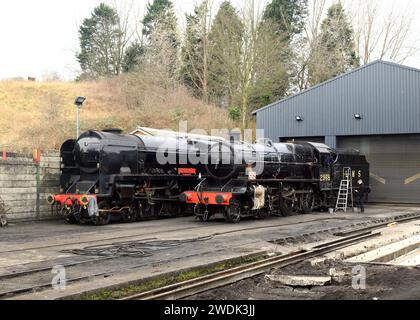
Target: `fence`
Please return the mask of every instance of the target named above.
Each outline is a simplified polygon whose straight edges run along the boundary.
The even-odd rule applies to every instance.
[[[51,211],[46,202],[47,195],[53,193],[57,193],[60,188],[59,180],[60,176],[60,159],[58,154],[52,153],[42,155],[37,151],[32,155],[25,155],[9,153],[4,152],[0,153],[0,199],[2,199],[7,209],[7,217],[9,221],[28,221],[43,219],[51,217]]]

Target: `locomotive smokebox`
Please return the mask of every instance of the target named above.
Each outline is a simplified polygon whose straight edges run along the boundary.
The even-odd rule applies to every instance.
[[[97,164],[99,161],[100,154],[101,140],[94,132],[90,132],[92,133],[83,134],[76,143],[74,149],[74,156],[77,163],[83,168],[97,168]]]

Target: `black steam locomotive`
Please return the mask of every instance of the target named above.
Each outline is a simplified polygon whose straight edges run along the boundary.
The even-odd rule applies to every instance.
[[[345,168],[351,168],[353,183],[360,179],[369,186],[369,166],[365,157],[355,152],[338,152],[322,144],[308,143],[284,143],[276,144],[266,139],[255,144],[183,136],[142,136],[123,133],[119,130],[88,131],[75,140],[66,141],[61,148],[61,193],[49,197],[48,202],[71,223],[90,221],[97,225],[106,225],[113,219],[121,219],[126,222],[158,217],[172,217],[193,213],[203,221],[208,221],[213,215],[222,214],[229,222],[238,222],[241,218],[249,216],[265,218],[271,215],[287,216],[293,213],[308,213],[315,209],[323,209],[335,206],[338,192]]]

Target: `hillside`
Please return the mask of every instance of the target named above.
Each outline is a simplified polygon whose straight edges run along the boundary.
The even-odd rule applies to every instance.
[[[214,128],[232,128],[236,125],[229,119],[227,111],[211,105],[207,105],[189,95],[184,87],[174,87],[162,88],[140,78],[125,76],[117,78],[92,82],[73,83],[53,82],[0,81],[0,151],[5,149],[15,152],[27,152],[38,146],[43,150],[58,150],[62,142],[67,139],[75,136],[75,126],[76,112],[73,103],[76,96],[82,95],[88,98],[81,113],[81,131],[90,129],[119,128],[129,131],[141,126],[170,129],[177,129],[179,120],[188,120],[188,129],[201,128],[207,130]]]

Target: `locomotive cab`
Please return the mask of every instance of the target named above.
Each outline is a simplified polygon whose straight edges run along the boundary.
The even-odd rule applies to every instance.
[[[320,181],[319,185],[321,190],[328,190],[332,188],[333,166],[337,159],[337,155],[335,151],[331,148],[325,144],[308,142],[303,144],[311,146],[313,148],[315,165],[314,172],[314,178]]]
[[[341,179],[343,179],[343,174],[344,168],[351,168],[351,178],[353,187],[356,187],[358,180],[362,180],[365,186],[370,186],[370,166],[365,156],[360,154],[357,150],[339,150],[338,153],[338,157],[334,167],[334,175],[333,188],[338,189],[340,185]]]

